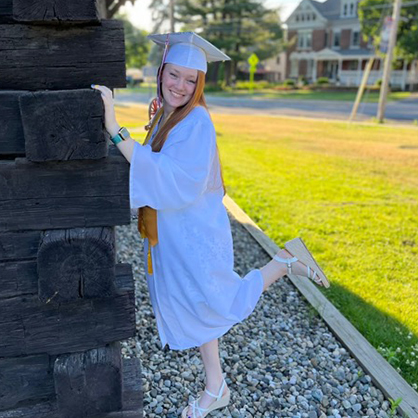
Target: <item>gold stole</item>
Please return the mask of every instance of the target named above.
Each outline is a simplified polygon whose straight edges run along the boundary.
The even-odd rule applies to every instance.
[[[142,238],[148,238],[149,242],[147,259],[148,263],[148,272],[150,275],[153,274],[152,262],[151,253],[151,246],[155,246],[158,242],[157,217],[157,212],[155,209],[148,206],[138,208],[138,230],[140,233]],[[143,145],[146,145],[149,141],[155,128],[163,113],[163,109],[161,107],[157,112],[151,124],[151,128],[148,132]]]

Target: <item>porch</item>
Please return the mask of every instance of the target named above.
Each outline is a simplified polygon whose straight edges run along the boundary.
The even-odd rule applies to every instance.
[[[360,85],[365,67],[369,59],[374,57],[375,61],[370,75],[368,81],[368,85],[374,85],[383,75],[383,60],[379,57],[373,56],[372,52],[367,50],[346,51],[335,51],[328,48],[318,52],[295,52],[290,55],[290,69],[289,78],[296,78],[303,76],[308,80],[315,83],[319,77],[327,77],[331,83],[339,86],[356,87]],[[409,86],[418,85],[418,73],[417,62],[407,64],[404,60],[396,62],[396,69],[392,71],[390,82],[391,86],[405,90]],[[353,52],[357,52],[355,56]]]

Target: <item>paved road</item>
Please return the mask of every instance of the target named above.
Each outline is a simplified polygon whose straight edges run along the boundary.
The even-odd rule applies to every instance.
[[[337,101],[278,99],[270,99],[226,97],[209,96],[206,99],[211,112],[218,113],[241,114],[259,114],[293,116],[327,119],[347,120],[351,112],[352,106],[352,102]],[[391,122],[398,122],[407,123],[418,120],[418,96],[416,93],[413,97],[399,101],[387,103],[385,117]],[[138,103],[147,104],[151,96],[147,94],[139,93],[133,93],[131,94],[121,94],[116,96],[116,103]],[[358,114],[356,120],[364,121],[376,117],[377,109],[377,103],[362,103],[359,107]]]

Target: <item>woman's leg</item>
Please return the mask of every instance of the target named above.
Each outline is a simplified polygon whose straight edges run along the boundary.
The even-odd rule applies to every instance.
[[[199,349],[204,365],[206,376],[206,384],[205,388],[213,394],[218,394],[223,380],[222,372],[219,355],[218,338],[211,341],[200,346]],[[199,406],[203,408],[208,408],[216,399],[203,392],[202,396],[199,402]],[[189,416],[192,416],[192,411],[190,406],[189,409]],[[226,385],[223,394],[229,390]]]
[[[273,259],[260,269],[264,281],[263,292],[272,284],[284,276],[287,272],[287,267],[285,263],[277,261]],[[307,275],[307,266],[299,261],[292,263],[292,273],[297,275],[301,275],[303,276]],[[283,249],[276,254],[282,258],[291,258],[293,257],[287,250]]]

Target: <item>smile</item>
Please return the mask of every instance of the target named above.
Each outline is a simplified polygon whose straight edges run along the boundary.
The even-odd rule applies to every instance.
[[[171,90],[170,89],[171,94],[175,97],[180,98],[184,97],[184,95],[177,93]]]

